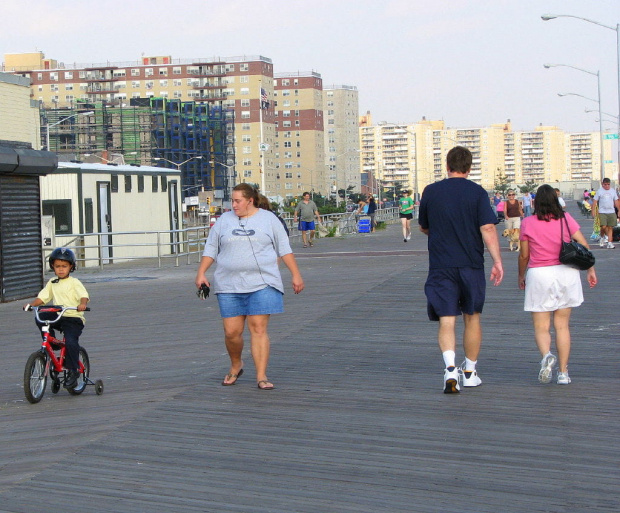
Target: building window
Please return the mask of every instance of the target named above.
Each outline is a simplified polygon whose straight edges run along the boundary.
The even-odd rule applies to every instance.
[[[252,171],[250,170],[244,170],[244,177],[247,178],[251,177],[252,175]]]
[[[92,198],[84,198],[84,207],[85,233],[94,233],[94,217],[93,202]]]
[[[241,88],[240,90],[240,94],[243,95],[249,95],[249,88]]]
[[[166,176],[161,176],[161,191],[163,192],[167,192],[167,181]]]
[[[249,71],[249,64],[247,63],[241,63],[240,66],[239,71]]]
[[[65,72],[64,74],[64,78],[67,79],[73,79],[73,72]]]
[[[42,211],[43,215],[50,215],[54,216],[55,224],[55,234],[72,234],[72,225],[71,200],[67,199],[68,200],[42,200]]]
[[[143,193],[144,191],[144,175],[138,175],[138,191],[139,193]]]
[[[111,192],[113,193],[117,193],[119,189],[118,190],[119,185],[118,175],[111,175]]]
[[[245,159],[243,159],[243,166],[251,166],[252,164],[252,163],[251,159],[247,158]]]
[[[158,177],[156,176],[152,176],[152,192],[156,193],[157,191],[158,193]]]
[[[242,99],[241,102],[241,107],[250,107],[250,100],[248,99]]]
[[[168,69],[166,68],[159,68],[159,75],[162,76],[167,76],[168,74]]]
[[[241,114],[241,119],[249,119],[250,117],[250,111],[242,111]]]
[[[178,75],[182,74],[182,72],[181,67],[173,67],[173,75]]]
[[[125,183],[125,191],[126,193],[130,193],[132,190],[132,179],[131,175],[125,175],[124,179]]]
[[[131,76],[140,76],[140,70],[138,69],[131,69]]]

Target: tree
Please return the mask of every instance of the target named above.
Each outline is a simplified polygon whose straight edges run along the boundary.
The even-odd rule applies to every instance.
[[[502,197],[506,195],[507,190],[511,188],[510,182],[508,178],[503,171],[499,168],[496,170],[499,172],[494,184],[494,191],[499,192]]]
[[[537,184],[533,181],[529,180],[527,181],[526,181],[524,185],[520,186],[519,187],[520,192],[523,193],[529,192],[533,192],[538,188],[538,184]]]

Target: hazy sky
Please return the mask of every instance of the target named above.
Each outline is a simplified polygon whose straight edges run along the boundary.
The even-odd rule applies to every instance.
[[[3,2],[3,28],[0,34],[0,54],[41,51],[48,57],[67,63],[91,63],[135,61],[143,55],[170,55],[174,58],[205,58],[260,54],[273,60],[275,72],[315,71],[322,74],[324,85],[353,85],[359,89],[360,113],[371,111],[374,122],[414,122],[422,118],[444,120],[449,127],[479,127],[511,119],[516,130],[532,130],[537,124],[556,125],[568,131],[598,131],[597,114],[583,112],[588,109],[598,110],[598,104],[575,96],[558,97],[557,93],[575,93],[597,99],[596,77],[568,68],[543,69],[543,63],[565,64],[601,73],[602,111],[618,115],[616,32],[569,17],[543,22],[540,17],[544,13],[569,14],[592,19],[615,27],[620,20],[620,0],[266,0],[255,2],[248,0],[21,0]],[[603,125],[613,131],[615,121]]]

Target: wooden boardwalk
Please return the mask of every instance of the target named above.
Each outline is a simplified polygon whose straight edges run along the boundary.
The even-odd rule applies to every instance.
[[[617,512],[620,508],[620,484],[617,475],[620,377],[617,352],[619,320],[616,316],[620,250],[596,250],[600,286],[584,292],[587,301],[572,314],[571,386],[537,384],[538,361],[529,314],[524,313],[517,283],[517,253],[503,252],[507,275],[501,287],[489,288],[483,319],[485,340],[478,366],[484,386],[452,396],[441,393],[442,361],[436,342],[436,324],[427,321],[423,288],[427,267],[424,236],[418,233],[405,245],[396,224],[374,234],[320,240],[313,249],[295,248],[307,287],[301,295],[286,294],[286,314],[273,317],[270,328],[273,352],[268,374],[278,389],[268,393],[257,390],[248,346],[245,355],[246,372],[235,387],[219,385],[228,368],[216,300],[198,301],[192,285],[196,266],[158,269],[133,265],[77,272],[94,298],[82,342],[91,355],[91,377],[104,379],[105,393],[97,397],[92,387],[79,397],[48,391],[39,405],[26,403],[21,384],[26,357],[37,348],[36,327],[18,303],[1,304],[0,457],[0,512],[149,512],[325,513],[470,512]],[[588,236],[593,221],[578,216]]]

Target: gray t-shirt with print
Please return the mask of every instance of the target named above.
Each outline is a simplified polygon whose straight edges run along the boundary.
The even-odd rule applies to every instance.
[[[203,254],[214,259],[217,265],[213,277],[214,293],[249,293],[271,286],[283,293],[284,289],[276,258],[292,253],[288,237],[279,219],[268,211],[259,209],[254,215],[241,219],[232,212],[225,212],[210,230]]]

